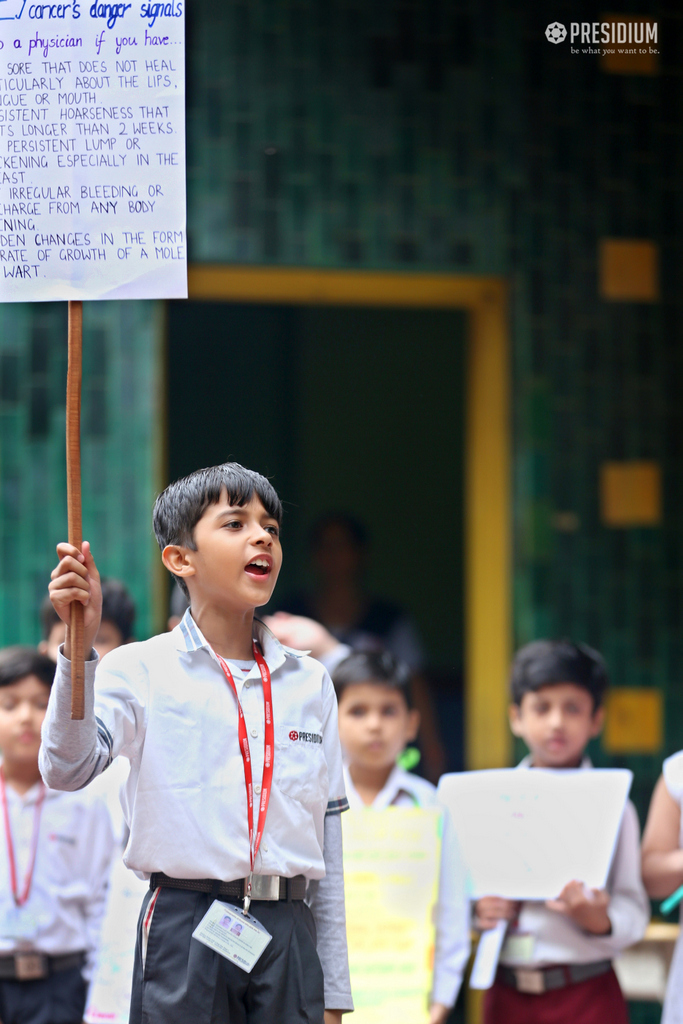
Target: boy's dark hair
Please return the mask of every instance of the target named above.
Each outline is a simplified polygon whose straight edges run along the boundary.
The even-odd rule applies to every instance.
[[[53,685],[56,666],[52,660],[32,647],[16,645],[0,650],[0,687],[9,686],[31,675],[35,676],[49,688]]]
[[[408,708],[412,706],[410,689],[411,677],[410,668],[387,652],[373,652],[354,651],[340,662],[332,674],[332,679],[338,700],[349,685],[370,683],[386,686],[399,692],[403,697]]]
[[[102,596],[102,621],[108,621],[117,627],[125,644],[133,637],[136,612],[135,604],[126,587],[121,581],[113,578],[106,578],[101,580]]]
[[[543,686],[566,682],[573,683],[586,689],[593,699],[594,711],[600,707],[609,684],[609,677],[604,659],[596,650],[584,644],[563,640],[538,640],[524,646],[516,653],[512,665],[510,686],[513,704],[520,705],[524,694],[537,691]]]
[[[46,594],[41,603],[39,612],[41,625],[42,639],[48,640],[54,626],[62,621],[52,605],[49,594]]]
[[[102,578],[101,582],[102,594],[102,620],[110,622],[118,628],[124,643],[133,638],[133,630],[136,613],[135,604],[124,584],[120,581],[112,578]],[[62,621],[55,611],[48,594],[43,600],[40,607],[40,616],[43,640],[48,640],[54,626]]]
[[[156,499],[153,511],[153,525],[156,538],[161,550],[168,545],[181,545],[195,551],[194,528],[208,507],[219,502],[222,489],[226,490],[229,504],[239,507],[246,505],[256,493],[268,514],[280,524],[282,520],[282,506],[276,491],[265,477],[236,463],[225,463],[217,466],[200,469],[170,484]],[[185,582],[180,577],[174,576],[182,590],[189,596]]]

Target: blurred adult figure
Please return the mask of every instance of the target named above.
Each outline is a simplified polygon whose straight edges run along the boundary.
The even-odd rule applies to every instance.
[[[315,620],[323,625],[339,642],[357,650],[372,651],[387,650],[397,659],[408,665],[412,673],[411,693],[413,702],[422,717],[419,738],[423,759],[423,771],[435,783],[446,768],[446,756],[438,729],[428,682],[423,674],[425,658],[418,632],[410,615],[398,604],[367,592],[365,585],[365,575],[369,560],[369,540],[366,528],[356,517],[342,511],[333,511],[320,516],[311,529],[311,558],[315,576],[315,583],[312,592],[297,594],[278,603],[281,611]]]

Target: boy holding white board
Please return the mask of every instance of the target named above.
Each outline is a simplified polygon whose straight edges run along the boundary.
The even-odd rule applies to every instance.
[[[639,872],[639,827],[635,809],[629,801],[626,805],[605,890],[589,889],[579,879],[569,879],[556,900],[520,902],[487,895],[475,904],[476,923],[481,930],[493,928],[502,919],[510,922],[496,977],[484,1000],[484,1024],[551,1024],[564,1020],[577,1024],[627,1024],[628,1010],[610,961],[618,952],[642,938],[649,918],[649,906]],[[523,739],[530,752],[518,768],[589,769],[593,766],[584,752],[590,739],[599,735],[604,721],[603,697],[609,683],[603,658],[588,646],[565,641],[536,641],[519,650],[512,665],[510,722],[513,733]]]

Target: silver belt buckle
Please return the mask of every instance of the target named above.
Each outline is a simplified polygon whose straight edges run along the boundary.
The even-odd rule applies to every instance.
[[[46,957],[38,953],[14,953],[15,974],[17,979],[23,981],[43,979],[48,976],[47,961]]]
[[[252,884],[251,895],[251,900],[278,901],[280,896],[280,876],[272,875],[253,875],[251,880]]]
[[[527,969],[514,969],[517,990],[529,994],[542,994],[545,990],[545,981],[543,972],[541,970]]]

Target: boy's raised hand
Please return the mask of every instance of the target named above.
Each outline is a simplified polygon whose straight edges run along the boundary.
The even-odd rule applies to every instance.
[[[480,898],[474,906],[475,927],[482,931],[493,929],[497,924],[499,920],[513,920],[518,915],[521,905],[520,901],[514,901],[494,896]]]
[[[70,660],[71,652],[69,629],[72,602],[78,601],[84,605],[84,651],[87,660],[98,631],[101,617],[102,599],[99,573],[91,553],[89,542],[84,540],[81,551],[65,541],[57,545],[57,551],[60,561],[51,574],[51,582],[48,587],[52,604],[57,614],[67,625],[66,639],[64,646],[64,656]]]
[[[611,922],[607,910],[609,903],[609,895],[605,890],[589,889],[581,882],[573,880],[565,886],[557,899],[546,901],[546,905],[549,909],[566,915],[585,931],[598,935],[610,934],[611,929]]]

